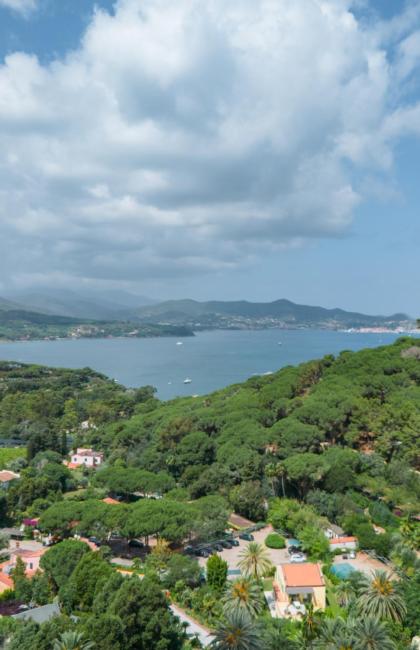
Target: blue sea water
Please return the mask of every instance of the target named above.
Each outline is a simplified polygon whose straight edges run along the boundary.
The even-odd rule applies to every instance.
[[[252,375],[276,371],[282,367],[319,357],[329,353],[336,354],[344,349],[356,350],[391,343],[398,337],[394,334],[377,334],[334,332],[322,330],[289,330],[225,331],[204,331],[193,337],[179,339],[183,344],[178,346],[175,338],[160,338],[138,339],[129,338],[113,339],[88,339],[0,343],[0,359],[62,367],[78,368],[88,366],[107,375],[126,386],[135,387],[153,384],[158,390],[158,397],[165,399],[181,396],[206,393],[246,379]],[[192,383],[184,384],[185,378],[190,378]]]

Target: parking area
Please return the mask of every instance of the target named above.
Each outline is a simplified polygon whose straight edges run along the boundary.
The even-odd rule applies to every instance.
[[[236,570],[242,551],[250,542],[237,538],[239,542],[239,546],[234,547],[230,549],[225,549],[218,553],[228,564],[229,570]],[[276,565],[285,563],[289,561],[289,557],[287,553],[286,549],[271,549],[267,548],[267,551],[273,564]],[[272,530],[272,526],[266,526],[266,527],[252,533],[255,541],[263,544],[266,537]],[[198,558],[200,565],[204,567],[207,561],[207,558],[202,558]]]

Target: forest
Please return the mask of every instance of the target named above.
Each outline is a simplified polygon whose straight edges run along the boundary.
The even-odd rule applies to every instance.
[[[10,638],[10,649],[35,647],[48,650],[61,635],[78,634],[93,644],[92,630],[109,630],[97,648],[193,648],[172,616],[161,588],[170,590],[172,599],[215,632],[214,648],[278,649],[285,648],[339,648],[335,640],[354,650],[410,647],[411,638],[420,633],[419,564],[420,461],[419,452],[420,412],[420,340],[402,337],[392,345],[356,352],[345,351],[234,385],[206,396],[159,402],[152,387],[128,389],[87,368],[77,371],[3,362],[0,366],[0,438],[25,444],[25,455],[5,454],[4,465],[21,474],[2,495],[0,505],[3,525],[19,524],[25,517],[38,517],[40,530],[61,540],[41,558],[41,574],[29,581],[20,568],[14,579],[13,598],[43,604],[58,596],[63,614],[53,624],[34,626],[2,622],[4,638]],[[181,553],[185,543],[209,542],[223,536],[231,511],[254,521],[270,523],[275,531],[265,546],[284,547],[284,537],[297,537],[309,559],[321,563],[328,583],[329,605],[325,613],[294,623],[270,618],[262,596],[263,584],[274,571],[260,547],[257,573],[244,572],[237,590],[244,589],[253,605],[244,612],[222,560],[215,554],[208,560],[205,580],[196,559]],[[371,583],[360,574],[341,581],[331,571],[333,556],[323,531],[333,523],[357,538],[360,547],[392,566],[398,581],[377,575]],[[110,563],[108,541],[117,538],[159,542],[133,565],[133,577],[123,582]],[[85,445],[104,452],[106,462],[96,470],[71,470],[62,463],[70,448]],[[162,614],[162,632],[148,630],[144,584],[153,595],[156,611]],[[249,645],[227,646],[228,627],[234,625],[248,631]],[[73,540],[75,534],[100,541],[100,553],[93,553]],[[356,621],[363,611],[379,644],[366,646],[367,632]],[[375,601],[375,587],[392,595],[393,606]],[[139,609],[138,621],[126,608]],[[117,499],[118,506],[106,502],[106,497]],[[146,576],[139,586],[135,573]],[[24,645],[23,638],[32,639],[32,646]],[[64,570],[70,548],[72,560]],[[108,580],[114,585],[110,599]],[[72,615],[81,618],[75,626]]]

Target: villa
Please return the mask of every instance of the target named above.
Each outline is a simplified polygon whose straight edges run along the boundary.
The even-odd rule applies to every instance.
[[[39,570],[40,560],[47,549],[29,550],[18,548],[9,550],[10,555],[9,559],[0,564],[0,594],[7,589],[13,588],[13,582],[10,573],[15,568],[18,557],[22,560],[25,565],[25,568],[27,577],[32,577]]]
[[[311,563],[293,564],[282,564],[277,567],[273,583],[273,590],[275,599],[275,616],[282,618],[288,617],[295,618],[301,615],[305,614],[307,605],[311,603],[315,610],[324,610],[326,606],[326,587],[320,564]]]
[[[91,467],[95,467],[101,465],[103,461],[103,453],[97,452],[90,448],[77,448],[76,453],[72,454],[70,463],[68,465],[69,468],[73,468],[82,466]]]

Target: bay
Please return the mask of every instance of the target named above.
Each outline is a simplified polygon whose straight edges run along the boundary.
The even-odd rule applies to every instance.
[[[320,330],[281,330],[272,329],[253,331],[227,331],[223,330],[200,332],[195,337],[180,339],[181,345],[173,338],[153,338],[143,339],[125,338],[14,342],[0,344],[0,359],[62,367],[79,368],[88,366],[129,387],[152,385],[157,388],[159,398],[165,400],[180,396],[204,394],[237,382],[243,381],[252,375],[276,371],[282,367],[320,357],[329,353],[336,354],[345,349],[354,350],[391,343],[401,335],[389,333],[351,333]],[[190,378],[192,383],[184,384],[185,378]]]

